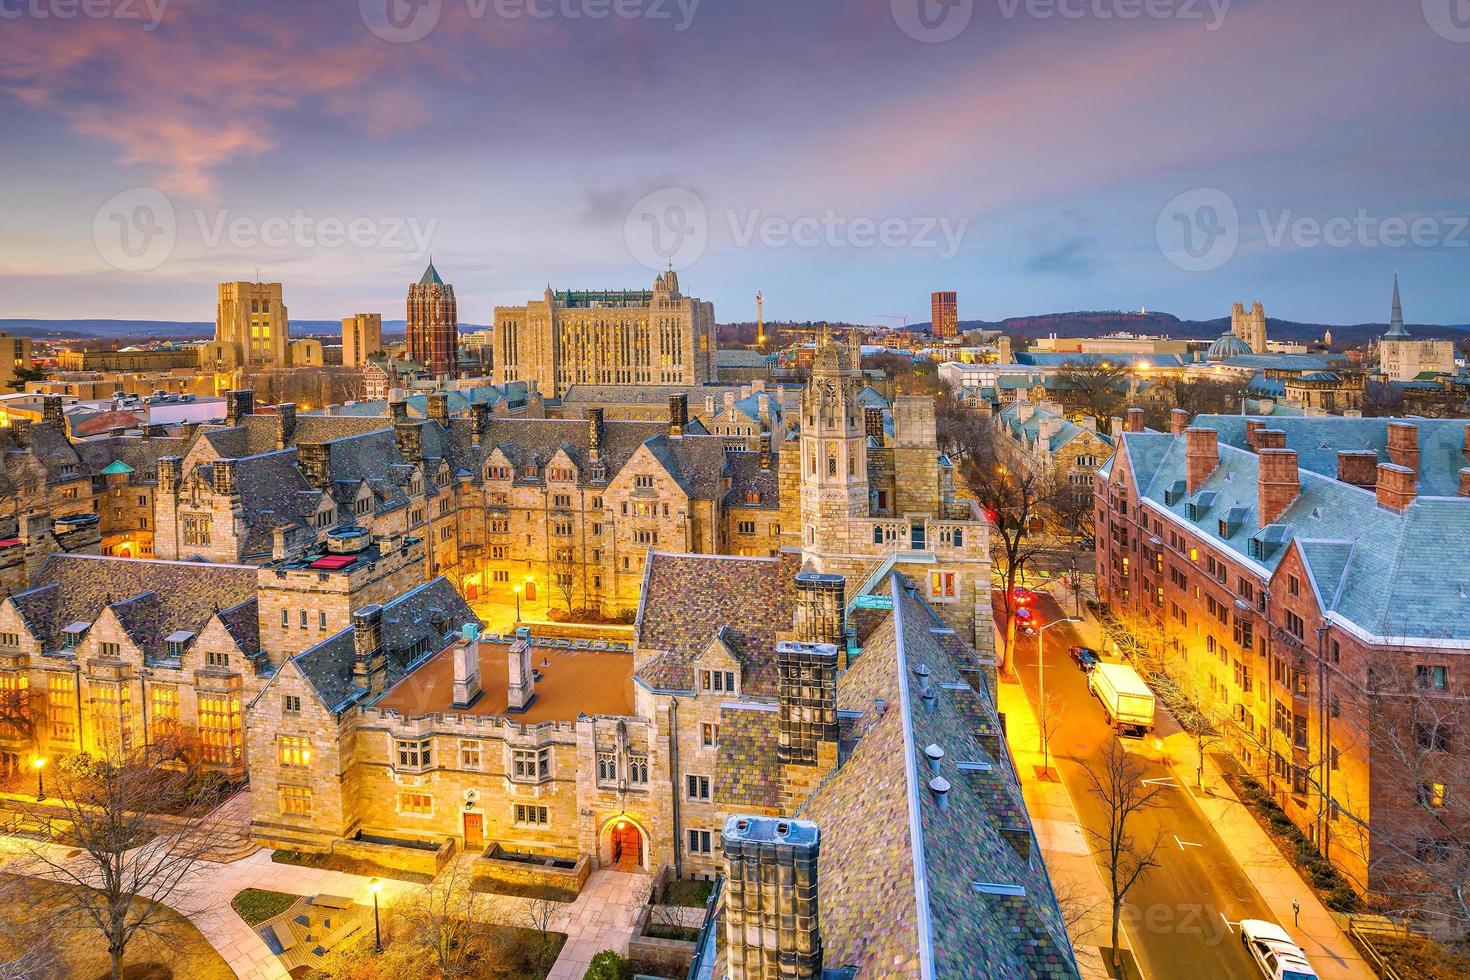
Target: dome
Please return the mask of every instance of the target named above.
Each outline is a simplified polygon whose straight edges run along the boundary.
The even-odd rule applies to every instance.
[[[1232,332],[1227,331],[1211,345],[1206,354],[1206,360],[1213,362],[1224,361],[1235,357],[1249,355],[1254,353],[1251,347]]]

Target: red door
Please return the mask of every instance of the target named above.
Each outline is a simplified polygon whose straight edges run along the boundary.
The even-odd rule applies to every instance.
[[[625,863],[642,866],[642,836],[637,827],[630,823],[626,823],[619,827],[615,827],[612,836],[613,864]]]

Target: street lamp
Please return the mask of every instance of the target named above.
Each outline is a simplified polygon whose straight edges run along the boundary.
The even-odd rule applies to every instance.
[[[516,603],[516,620],[518,624],[521,619],[521,614],[520,599],[522,590],[522,586],[518,584],[513,587],[513,591],[515,595]]]
[[[1046,710],[1044,675],[1044,650],[1043,643],[1045,631],[1051,627],[1065,623],[1080,623],[1080,619],[1068,617],[1043,624],[1037,629],[1038,647],[1038,680],[1039,692],[1038,699],[1039,741],[1044,754],[1044,764],[1043,769],[1049,771],[1049,747],[1047,743],[1045,727],[1045,714]]]
[[[43,778],[43,770],[46,764],[47,760],[44,756],[36,756],[32,763],[37,775],[37,802],[43,801],[45,797]]]
[[[375,877],[370,880],[369,887],[373,896],[375,935],[375,951],[378,955],[382,953],[380,924],[379,919],[379,903],[378,894],[381,889],[381,881]]]

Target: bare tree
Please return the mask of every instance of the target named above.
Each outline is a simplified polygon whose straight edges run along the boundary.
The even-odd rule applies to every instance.
[[[141,933],[178,940],[167,928],[173,916],[168,907],[188,903],[190,885],[201,868],[197,863],[218,838],[218,825],[211,811],[218,801],[212,794],[199,792],[201,774],[192,766],[159,766],[143,752],[114,761],[99,761],[80,756],[75,765],[58,766],[51,776],[54,801],[74,849],[62,855],[53,845],[15,838],[27,852],[28,872],[60,886],[51,890],[60,922],[100,931],[111,959],[113,978],[120,980],[127,945]]]
[[[449,863],[412,901],[401,905],[399,912],[413,942],[430,950],[444,980],[469,974],[475,969],[471,961],[481,950],[489,931],[486,921],[491,918],[492,900],[490,896],[473,890],[467,876],[461,873],[460,861]]]
[[[1055,376],[1066,394],[1064,398],[1075,411],[1095,419],[1099,431],[1105,432],[1112,417],[1120,415],[1129,400],[1128,392],[1132,377],[1132,365],[1122,362],[1114,362],[1098,358],[1080,358],[1064,364]]]
[[[33,897],[28,888],[28,879],[16,876],[0,883],[0,949],[0,980],[36,980],[63,975],[64,970],[58,956],[54,933],[54,924],[46,911],[34,907]]]
[[[1131,830],[1132,819],[1140,813],[1160,806],[1159,797],[1164,790],[1161,786],[1145,783],[1143,766],[1122,748],[1116,739],[1111,741],[1101,764],[1083,767],[1090,783],[1089,790],[1103,805],[1107,823],[1100,829],[1088,824],[1084,829],[1093,840],[1095,854],[1103,864],[1111,898],[1112,919],[1111,932],[1112,963],[1115,968],[1121,965],[1121,953],[1118,946],[1122,910],[1127,894],[1149,869],[1158,866],[1157,854],[1161,844],[1161,831],[1148,841],[1140,841]]]
[[[547,898],[532,898],[527,901],[522,912],[522,917],[526,927],[536,933],[533,955],[537,966],[544,971],[550,968],[554,945],[553,941],[552,924],[562,905]]]
[[[1044,775],[1050,776],[1050,742],[1062,722],[1065,712],[1060,700],[1056,695],[1048,693],[1039,703],[1037,713],[1040,741],[1044,755],[1043,768]]]
[[[573,604],[576,593],[576,584],[580,566],[572,550],[568,548],[562,548],[553,553],[550,563],[551,578],[553,587],[562,598],[569,616],[573,613]]]
[[[1178,374],[1160,376],[1155,382],[1162,390],[1159,397],[1151,399],[1144,407],[1146,424],[1161,431],[1168,431],[1171,409],[1180,408],[1189,413],[1190,418],[1205,414],[1235,414],[1241,410],[1242,399],[1249,393],[1245,380],[1228,380]]]

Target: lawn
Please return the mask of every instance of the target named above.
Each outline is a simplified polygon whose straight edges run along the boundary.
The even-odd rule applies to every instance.
[[[367,877],[387,878],[419,884],[427,884],[432,881],[432,876],[425,873],[407,871],[380,865],[375,862],[338,855],[282,850],[272,851],[272,862],[337,871]]]
[[[433,938],[417,932],[413,923],[395,911],[385,912],[382,926],[383,950],[381,954],[374,952],[374,933],[370,928],[354,933],[327,954],[314,976],[318,980],[398,980],[403,977],[439,975],[432,946],[425,944]],[[464,945],[460,965],[463,975],[488,980],[544,980],[568,938],[564,934],[500,925],[487,925]]]
[[[110,976],[110,963],[101,934],[87,922],[63,918],[57,906],[55,889],[80,887],[39,882],[32,879],[0,874],[0,959],[9,960],[23,952],[31,939],[40,940],[60,961],[53,973],[88,980]],[[181,915],[169,909],[160,923],[160,936],[140,931],[129,944],[125,962],[125,980],[233,980],[234,974],[198,930]]]
[[[529,883],[500,881],[483,875],[472,878],[470,886],[471,891],[513,897],[544,900],[561,903],[570,903],[576,900],[578,894],[575,890],[548,885]]]
[[[260,889],[248,888],[236,894],[231,902],[232,907],[248,925],[254,926],[283,912],[297,900],[298,896],[290,894]]]

